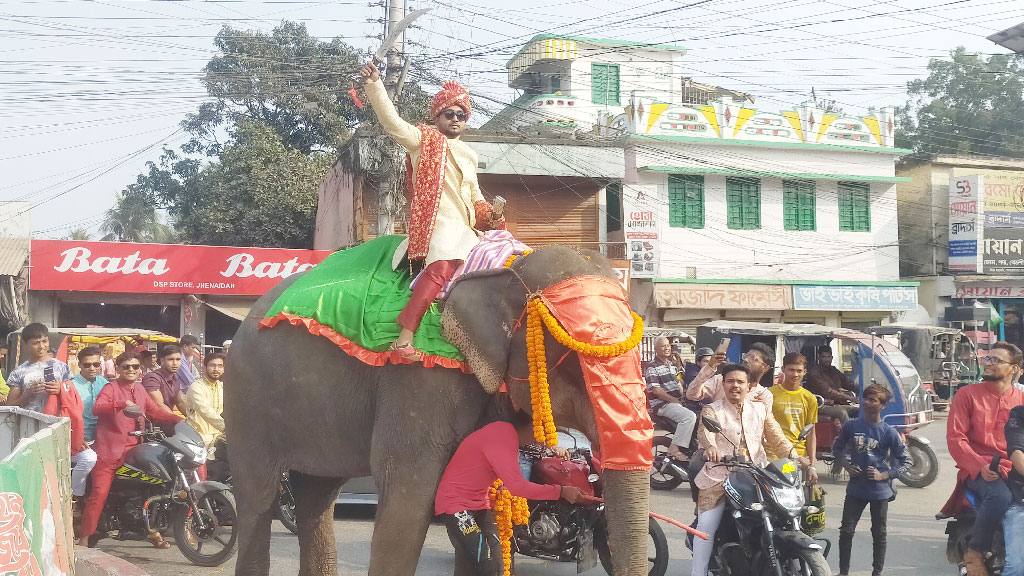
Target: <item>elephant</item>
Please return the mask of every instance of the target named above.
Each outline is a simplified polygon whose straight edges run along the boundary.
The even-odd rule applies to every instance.
[[[474,373],[419,364],[371,366],[341,351],[333,342],[302,327],[283,323],[271,329],[259,329],[259,322],[278,297],[299,275],[292,275],[258,300],[234,337],[226,369],[224,417],[231,439],[230,461],[238,512],[239,549],[235,573],[239,576],[269,575],[271,511],[282,472],[292,471],[300,549],[300,576],[337,575],[337,556],[333,528],[333,502],[343,481],[372,474],[379,493],[369,568],[370,576],[412,576],[433,514],[433,498],[443,470],[461,441],[481,424],[481,418],[504,379],[513,402],[528,411],[531,404],[524,330],[517,329],[530,293],[572,277],[588,275],[616,279],[607,259],[599,253],[554,245],[520,256],[512,268],[480,271],[460,277],[442,303],[442,325],[446,338],[459,348]],[[647,573],[648,470],[606,470],[604,494],[614,575],[643,576]],[[556,425],[580,429],[599,450],[600,440],[578,357],[545,332],[549,369],[550,403]],[[468,574],[467,567],[456,566],[455,575]]]

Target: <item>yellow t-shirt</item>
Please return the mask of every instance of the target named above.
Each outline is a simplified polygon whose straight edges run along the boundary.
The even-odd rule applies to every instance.
[[[769,389],[773,398],[772,413],[786,437],[793,445],[800,456],[806,456],[805,442],[798,440],[800,431],[805,425],[818,422],[818,409],[817,400],[814,395],[802,387],[795,391],[790,391],[780,385],[775,385]]]

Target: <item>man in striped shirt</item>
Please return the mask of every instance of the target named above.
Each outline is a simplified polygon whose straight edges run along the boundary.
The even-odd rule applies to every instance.
[[[689,446],[696,425],[697,415],[682,404],[685,400],[678,368],[672,361],[672,345],[667,337],[659,337],[655,342],[656,358],[645,372],[649,410],[653,416],[659,416],[672,421],[676,425],[673,439],[668,451],[670,457],[677,460],[687,460],[688,456],[682,450]]]

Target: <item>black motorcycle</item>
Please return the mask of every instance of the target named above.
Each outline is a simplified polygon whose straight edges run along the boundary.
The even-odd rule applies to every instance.
[[[652,489],[659,490],[672,490],[690,479],[687,463],[672,459],[668,454],[668,449],[674,438],[676,423],[670,419],[660,416],[651,416],[656,431],[667,432],[663,434],[655,434],[652,445],[653,462],[650,474],[650,484]],[[688,455],[695,453],[698,447],[696,437],[697,428],[695,425],[689,444],[681,450]],[[699,413],[700,404],[695,403],[691,404],[697,408]]]
[[[114,481],[100,517],[97,535],[117,531],[116,540],[145,540],[156,531],[172,534],[177,545],[186,558],[194,564],[211,567],[221,565],[236,552],[237,534],[234,528],[237,519],[234,498],[228,485],[212,481],[200,481],[196,470],[206,462],[208,453],[201,436],[186,422],[177,422],[170,437],[147,421],[147,430],[130,432],[144,441],[127,452],[123,465],[115,471]]]
[[[570,451],[571,460],[567,462],[546,457],[541,449],[524,449],[524,453],[534,464],[532,478],[535,482],[546,484],[571,485],[580,489],[584,495],[599,498],[589,503],[571,504],[563,500],[543,501],[529,501],[530,516],[528,524],[514,527],[513,536],[516,553],[542,559],[576,563],[578,573],[596,567],[598,560],[609,575],[613,574],[606,527],[604,503],[600,502],[601,479],[599,466],[588,449],[576,448]],[[649,576],[664,576],[668,565],[668,543],[663,531],[655,519],[649,518]],[[542,460],[547,460],[549,465],[541,465]]]
[[[973,531],[976,518],[976,512],[974,508],[974,494],[967,490],[967,498],[971,506],[955,515],[952,519],[941,514],[936,514],[936,520],[948,520],[945,531],[948,536],[946,554],[948,563],[958,566],[960,575],[966,573],[964,559]],[[991,554],[986,555],[985,560],[986,567],[990,575],[997,576],[1002,574],[1005,567],[1005,546],[1002,523],[999,523],[993,539]],[[998,473],[1001,459],[1001,455],[995,454],[990,463],[989,469]]]
[[[814,539],[801,531],[800,518],[807,513],[799,468],[796,462],[787,458],[779,459],[763,467],[752,464],[742,455],[723,458],[722,462],[713,466],[725,466],[731,470],[725,484],[726,509],[715,537],[709,573],[716,576],[737,575],[764,576],[829,576],[831,572],[825,559],[831,543],[824,539]],[[706,429],[716,434],[721,432],[721,425],[713,419],[705,417],[702,421]],[[810,424],[801,431],[801,438],[806,438],[814,426]],[[692,550],[692,537],[688,537],[687,542]]]

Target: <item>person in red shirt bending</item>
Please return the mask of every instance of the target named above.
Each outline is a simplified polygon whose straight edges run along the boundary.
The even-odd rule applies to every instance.
[[[977,513],[974,528],[964,560],[968,576],[988,576],[983,556],[991,550],[994,535],[1012,501],[1010,489],[1004,479],[1011,468],[1011,463],[1006,457],[1007,444],[1004,429],[1011,409],[1024,403],[1024,392],[1014,387],[1013,383],[1021,373],[1024,355],[1018,346],[1005,342],[994,343],[988,356],[980,359],[985,366],[981,382],[969,385],[957,391],[950,406],[947,425],[947,446],[958,468],[958,487],[963,486],[975,493]],[[1002,456],[1000,474],[988,469],[995,454]],[[958,489],[943,510],[944,512],[956,506],[963,493]]]
[[[126,452],[140,442],[139,438],[128,433],[142,428],[145,418],[172,425],[182,420],[150,397],[142,386],[136,382],[141,371],[141,361],[135,352],[129,351],[119,355],[115,360],[117,379],[99,392],[93,406],[93,413],[97,418],[94,449],[97,455],[97,463],[91,474],[92,485],[83,513],[80,544],[94,548],[100,536],[96,533],[99,518],[108,495],[115,472],[124,462]],[[148,538],[156,548],[169,548],[170,544],[164,541],[159,533],[154,533]]]
[[[578,487],[534,484],[523,477],[519,463],[519,445],[534,442],[531,416],[517,411],[506,398],[503,402],[507,406],[497,411],[512,415],[508,421],[501,420],[490,423],[468,436],[459,447],[443,473],[435,498],[435,512],[443,521],[456,552],[456,566],[473,565],[473,573],[479,576],[499,576],[504,570],[500,543],[495,520],[489,500],[489,489],[498,478],[512,495],[533,500],[556,500],[561,497],[571,503],[579,502],[583,497]]]

